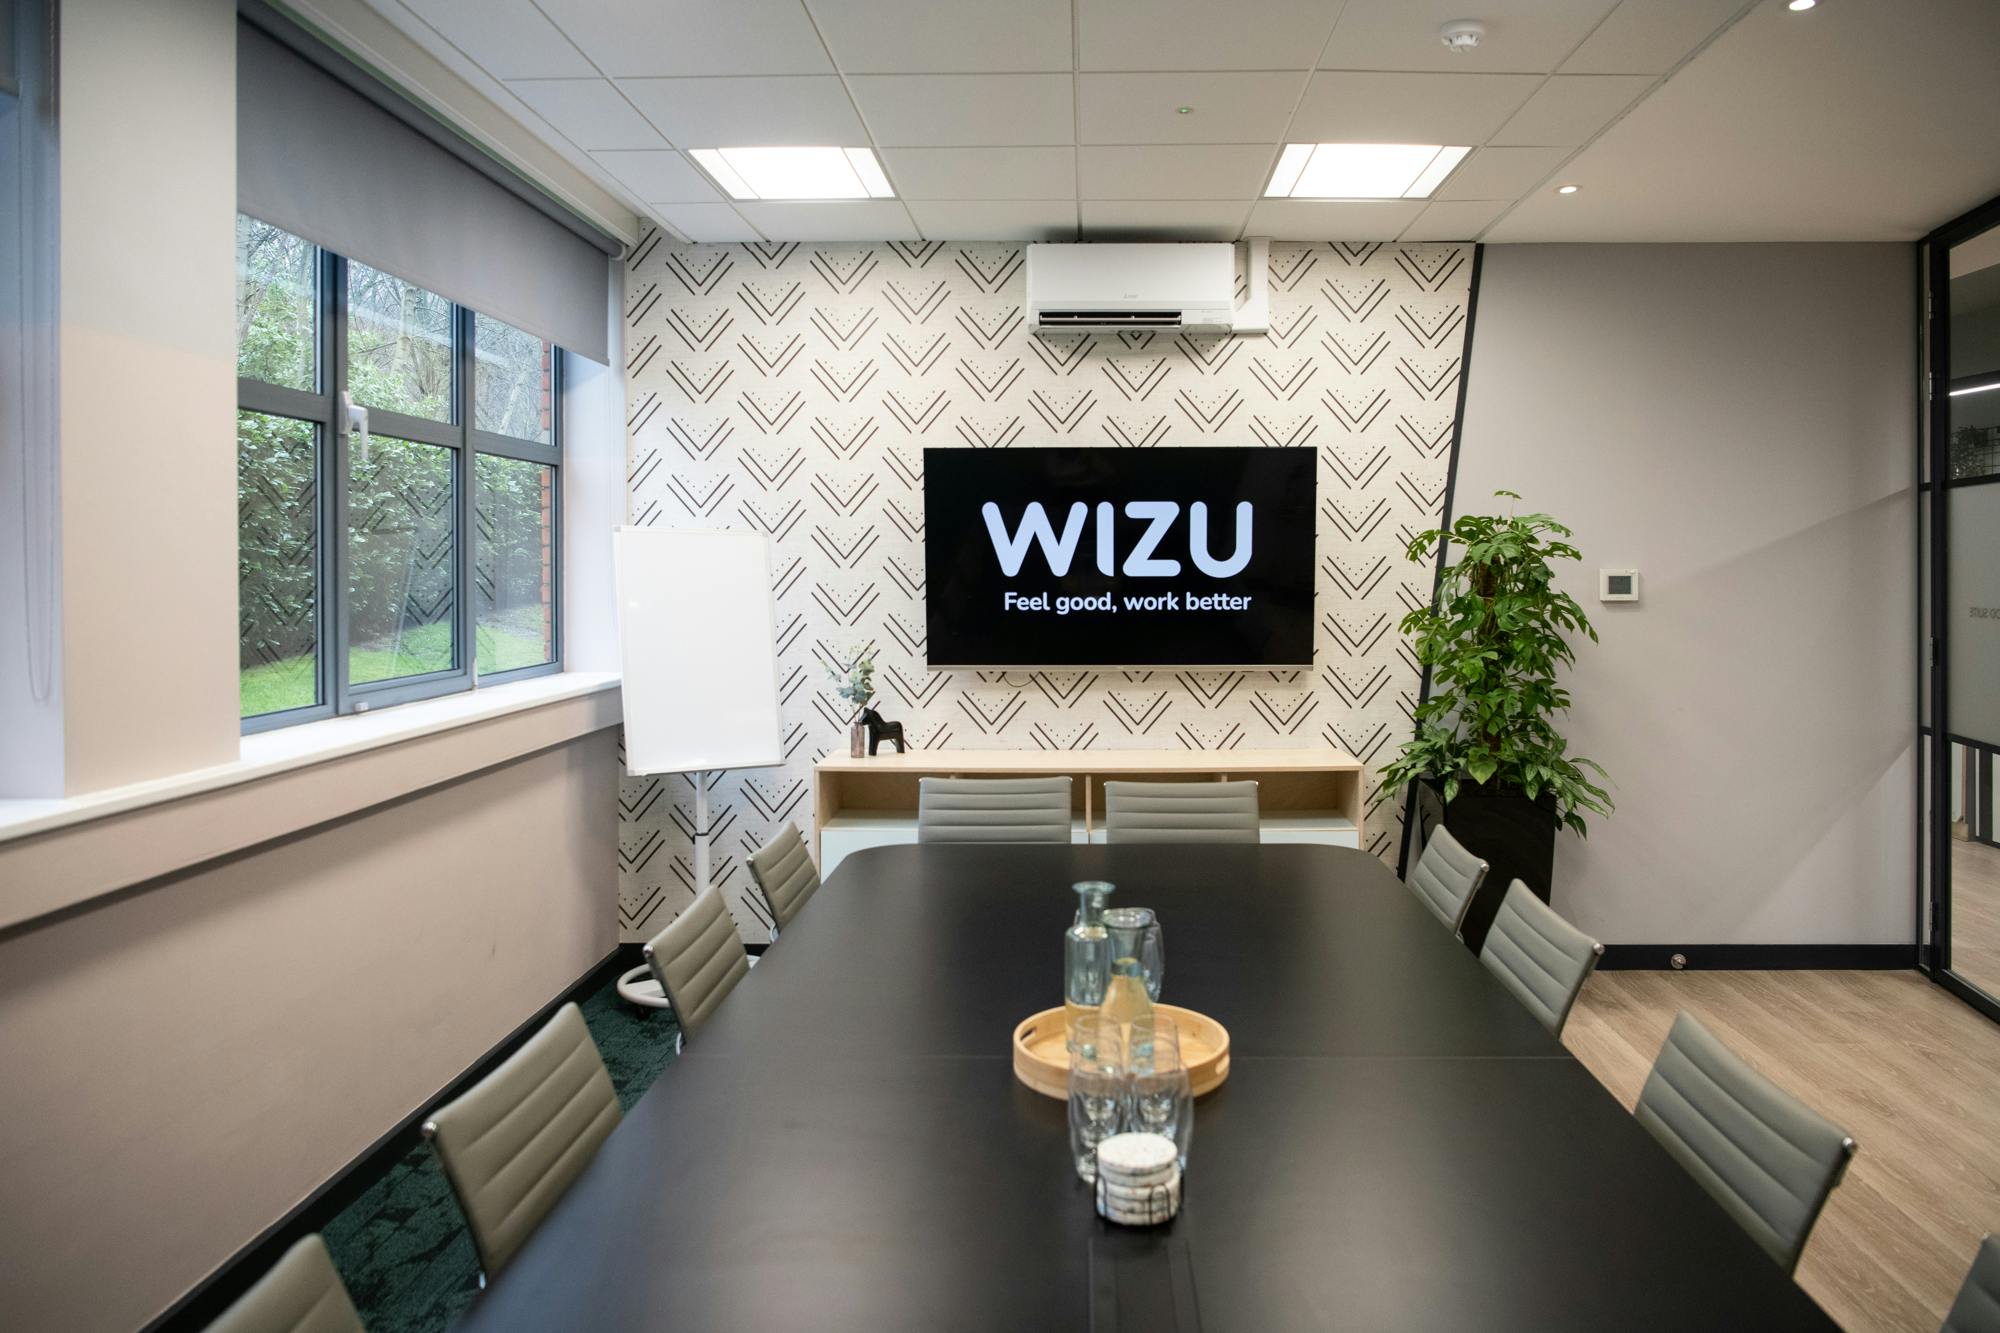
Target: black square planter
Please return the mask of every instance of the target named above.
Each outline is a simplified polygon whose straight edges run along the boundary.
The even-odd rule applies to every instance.
[[[1440,819],[1462,845],[1489,864],[1489,872],[1468,909],[1461,930],[1465,944],[1476,954],[1480,949],[1511,881],[1518,878],[1544,902],[1550,901],[1555,840],[1559,824],[1555,799],[1551,792],[1531,801],[1517,788],[1462,783],[1455,798],[1446,806],[1440,784],[1428,778],[1419,781],[1417,805],[1419,839],[1411,854],[1417,855]]]

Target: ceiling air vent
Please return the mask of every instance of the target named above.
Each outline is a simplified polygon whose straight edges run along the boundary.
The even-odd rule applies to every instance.
[[[1120,311],[1043,309],[1037,315],[1036,326],[1043,328],[1181,328],[1182,312],[1178,310],[1140,310]]]

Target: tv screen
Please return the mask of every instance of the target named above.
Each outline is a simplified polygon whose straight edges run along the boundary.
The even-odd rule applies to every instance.
[[[928,662],[931,667],[1303,667],[1312,664],[1316,450],[1250,447],[925,449]]]

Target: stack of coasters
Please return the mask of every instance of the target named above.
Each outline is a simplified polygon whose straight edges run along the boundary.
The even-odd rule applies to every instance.
[[[1163,1135],[1133,1132],[1109,1136],[1097,1146],[1096,1212],[1110,1222],[1138,1226],[1153,1225],[1173,1219],[1180,1205],[1182,1180],[1175,1141]]]

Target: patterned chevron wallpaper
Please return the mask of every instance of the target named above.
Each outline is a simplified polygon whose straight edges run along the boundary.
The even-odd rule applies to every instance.
[[[846,741],[845,716],[824,671],[869,644],[877,650],[878,707],[921,747],[1029,748],[1339,746],[1376,763],[1405,731],[1420,676],[1394,625],[1428,594],[1428,572],[1400,559],[1408,535],[1438,521],[1444,497],[1473,262],[1468,245],[1272,244],[1270,335],[1237,338],[1153,333],[1031,335],[1024,326],[1022,246],[941,242],[679,246],[655,231],[633,250],[627,280],[630,522],[757,528],[773,538],[787,763],[781,768],[725,773],[711,783],[715,871],[748,941],[766,939],[769,917],[749,878],[744,855],[789,819],[810,833],[812,763]],[[922,449],[1052,444],[1161,448],[1200,443],[1314,448],[1320,458],[1316,662],[1311,672],[928,672],[924,666]],[[627,777],[623,784],[621,920],[628,939],[653,934],[690,900],[692,783],[683,777]],[[1371,779],[1367,846],[1393,857],[1401,815]]]

